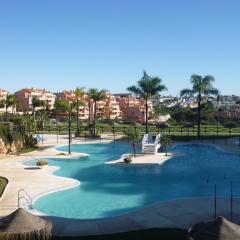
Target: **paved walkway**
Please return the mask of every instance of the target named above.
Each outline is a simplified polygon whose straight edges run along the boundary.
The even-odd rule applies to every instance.
[[[96,235],[110,234],[152,228],[178,228],[187,229],[193,226],[193,225],[202,221],[208,221],[214,219],[214,198],[194,198],[192,199],[182,199],[158,203],[118,217],[105,219],[85,220],[79,220],[51,217],[50,219],[53,223],[53,235],[60,236],[73,236]],[[230,199],[226,198],[217,198],[217,216],[223,216],[231,221],[230,206]],[[240,223],[240,199],[234,199],[233,204],[233,216],[232,220],[237,223]]]

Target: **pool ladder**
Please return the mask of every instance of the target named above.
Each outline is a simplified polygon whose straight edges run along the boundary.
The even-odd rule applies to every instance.
[[[21,200],[24,199],[27,203],[28,205],[27,206],[31,209],[34,207],[32,205],[33,201],[31,197],[24,189],[20,189],[18,192],[18,208],[22,207],[21,206]]]

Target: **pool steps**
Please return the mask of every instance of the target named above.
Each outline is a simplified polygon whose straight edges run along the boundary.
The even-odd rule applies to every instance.
[[[158,150],[161,146],[160,142],[161,136],[161,134],[158,134],[155,139],[155,140],[154,142],[153,138],[151,134],[146,134],[143,136],[142,143],[142,153],[151,154],[157,154],[158,152]]]

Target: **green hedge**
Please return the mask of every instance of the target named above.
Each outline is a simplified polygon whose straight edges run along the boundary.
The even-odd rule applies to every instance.
[[[4,191],[7,184],[8,184],[8,180],[6,178],[2,177],[0,177],[0,197],[1,197]]]

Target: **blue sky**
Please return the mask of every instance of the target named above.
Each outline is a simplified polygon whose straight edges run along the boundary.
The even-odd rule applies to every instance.
[[[224,94],[239,94],[240,86],[240,0],[234,0],[125,0],[43,0],[39,1],[13,0],[0,1],[0,87],[13,91],[23,87],[44,87],[53,91],[75,88],[77,86],[104,88],[114,92],[125,92],[127,87],[135,83],[141,76],[144,68],[150,75],[161,77],[168,90],[165,94],[177,95],[183,87],[188,87],[191,74],[212,75],[217,79],[215,85]]]

